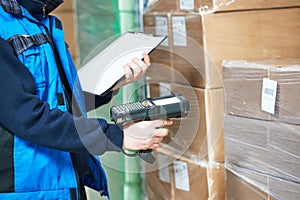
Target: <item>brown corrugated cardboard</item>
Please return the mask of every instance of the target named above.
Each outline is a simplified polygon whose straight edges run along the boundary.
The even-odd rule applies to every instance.
[[[149,5],[149,12],[166,12],[173,11],[178,9],[178,4],[177,0],[152,0],[152,1]]]
[[[300,186],[299,182],[289,181],[281,178],[266,174],[257,172],[257,171],[237,166],[231,166],[228,168],[226,168],[226,200],[249,199],[273,200],[278,199],[298,199],[300,192]]]
[[[248,0],[213,0],[214,10],[217,11],[227,11],[242,10],[246,10],[263,9],[278,8],[291,7],[300,6],[300,2],[297,0],[258,0],[254,1]]]
[[[147,71],[146,76],[148,76],[152,81],[156,81],[171,82],[172,78],[171,59],[170,47],[169,43],[170,41],[170,37],[168,37],[165,41],[154,50],[150,55],[152,65],[151,66]],[[155,14],[147,12],[143,16],[143,23],[144,29],[143,27],[145,33],[154,34],[168,34],[165,36],[168,36],[170,27],[168,18],[168,14]]]
[[[207,90],[207,92],[205,96],[206,108],[205,106],[206,112],[206,117],[207,137],[207,141],[209,161],[211,162],[215,162],[216,161],[222,163],[224,162],[224,119],[223,115],[224,111],[223,94],[223,90],[221,89],[209,89],[211,90]]]
[[[153,0],[149,5],[149,11],[152,12],[160,12],[179,11],[193,11],[198,12],[201,7],[211,7],[212,5],[212,0]]]
[[[277,8],[291,7],[300,6],[300,2],[296,0],[259,0],[255,1],[243,0],[153,0],[149,8],[153,12],[163,12],[170,11],[187,10],[196,12],[209,10],[217,12],[227,11],[246,10],[264,9]]]
[[[294,125],[277,122],[273,122],[275,123],[270,123],[270,129],[268,135],[268,149],[270,153],[270,159],[268,163],[266,163],[269,167],[270,174],[276,177],[282,178],[286,180],[292,180],[290,181],[300,182],[300,170],[299,166],[300,162],[300,156],[299,158],[300,152],[299,146],[300,138],[300,125]]]
[[[299,116],[300,110],[300,106],[297,98],[300,94],[300,60],[298,60],[297,65],[284,65],[278,68],[270,69],[270,79],[276,81],[278,85],[277,94],[277,100],[276,104],[278,112],[278,114],[276,117],[278,121],[281,121],[294,124],[300,124],[300,120]]]
[[[66,0],[53,12],[55,13],[68,12],[72,11],[71,12],[75,10],[74,7],[75,9],[75,4],[76,4],[74,0]]]
[[[198,165],[196,164],[188,163],[178,160],[180,161],[174,161],[173,165],[174,185],[174,195],[173,199],[176,200],[182,200],[186,199],[193,200],[207,200],[209,196],[208,195],[208,188],[209,186],[207,180],[206,168]]]
[[[294,42],[299,40],[300,8],[292,8],[290,9],[281,9],[263,10],[239,12],[230,12],[214,14],[213,13],[203,15],[204,31],[206,37],[205,41],[205,45],[208,55],[218,64],[225,59],[227,60],[233,58],[234,60],[239,59],[256,60],[288,58],[298,58],[300,48],[300,44]]]
[[[171,141],[168,145],[179,151],[183,153],[193,154],[198,156],[200,158],[207,158],[207,149],[206,126],[205,105],[206,107],[205,98],[205,91],[200,89],[183,86],[177,85],[171,85],[172,93],[176,93],[181,94],[186,97],[189,101],[190,105],[190,110],[188,116],[182,119],[174,120],[174,124],[169,128],[170,132],[169,137],[171,137]]]
[[[225,149],[225,160],[226,164],[233,165],[235,164],[242,167],[252,169],[258,171],[262,173],[269,173],[270,163],[270,157],[273,155],[270,155],[268,143],[268,133],[270,124],[266,121],[240,117],[228,115],[225,115],[224,131]]]
[[[257,10],[253,11],[214,13],[197,14],[185,13],[177,13],[171,14],[170,21],[176,17],[175,21],[178,25],[173,28],[171,33],[172,43],[171,49],[173,56],[172,66],[176,70],[173,75],[175,83],[186,84],[190,84],[195,87],[206,88],[217,88],[222,87],[222,69],[221,64],[223,60],[238,60],[242,59],[253,60],[278,59],[292,59],[299,58],[300,50],[300,43],[294,41],[300,41],[300,8],[289,8],[287,9]]]
[[[212,90],[195,88],[173,84],[171,87],[173,93],[178,93],[183,95],[189,100],[191,108],[187,117],[180,120],[174,120],[174,124],[169,128],[170,132],[168,137],[170,137],[168,145],[173,148],[178,152],[179,151],[183,154],[189,154],[197,156],[197,158],[224,163],[223,134],[223,106],[222,89],[210,89]]]
[[[144,172],[145,180],[145,194],[149,200],[166,199],[172,199],[173,197],[172,190],[174,183],[174,178],[172,172],[171,174],[172,166],[172,158],[166,155],[161,154],[154,152],[153,151],[153,155],[157,158],[155,162],[152,164],[145,163],[145,174]]]
[[[278,59],[295,58],[299,58],[300,50],[300,43],[295,41],[300,41],[300,8],[291,8],[289,9],[280,9],[262,10],[238,12],[215,13],[205,14],[203,16],[203,31],[205,36],[204,45],[206,52],[215,65],[209,65],[205,67],[208,69],[217,67],[220,76],[221,74],[221,66],[222,60],[227,60],[231,59],[236,60],[244,59],[251,60]],[[206,87],[211,87],[222,86],[221,82],[215,82],[216,78],[214,79],[211,77],[218,77],[218,74],[212,73],[209,72],[212,82]]]
[[[295,97],[300,92],[300,62],[299,58],[294,60],[285,60],[253,61],[229,61],[223,62],[223,79],[225,107],[225,113],[229,115],[244,116],[244,117],[255,118],[265,120],[274,120],[294,124],[300,124],[300,120],[297,114],[300,112],[300,108]],[[263,78],[274,81],[277,83],[276,95],[274,113],[270,113],[263,110],[262,103],[262,97],[266,91],[263,91]]]
[[[269,189],[270,193],[274,198],[275,199],[292,199],[290,200],[296,199],[294,200],[299,199],[300,193],[300,186],[299,182],[288,181],[284,179],[281,179],[277,177],[270,176],[269,179]]]
[[[225,126],[224,130],[225,134],[225,161],[227,165],[234,165],[249,169],[293,182],[300,182],[300,173],[299,166],[300,160],[299,156],[300,127],[299,125],[294,125],[273,121],[266,121],[240,117],[235,116],[225,115]]]
[[[224,165],[220,163],[212,163],[214,164],[203,162],[204,163],[195,162],[187,158],[167,153],[167,151],[163,152],[154,151],[153,155],[157,158],[154,164],[145,163],[146,176],[145,179],[145,186],[146,196],[150,199],[159,199],[178,200],[193,199],[191,200],[206,199],[217,200],[225,198],[225,172]]]
[[[268,120],[272,120],[272,114],[262,111],[261,106],[261,102],[263,78],[268,78],[269,71],[268,68],[269,65],[260,65],[260,64],[243,61],[228,61],[223,63],[223,77],[224,97],[225,113],[228,115],[245,116],[245,117],[261,119]]]
[[[174,77],[174,82],[186,85],[191,85],[195,87],[205,88],[207,84],[207,80],[205,64],[205,52],[203,48],[203,36],[201,16],[199,14],[185,13],[172,13],[170,18],[170,22],[172,29],[171,35],[172,41],[171,45],[172,59],[172,67],[174,68],[173,79]]]
[[[170,157],[169,155],[153,152],[153,154],[158,158],[154,164],[145,164],[146,173],[145,174],[145,190],[147,198],[155,200],[158,199],[178,200],[189,199],[201,199],[206,200],[208,196],[208,185],[206,172],[206,168],[198,165],[194,163],[190,163]]]
[[[225,180],[225,170],[224,166],[220,165],[220,166],[211,167],[207,167],[207,177],[209,186],[208,189],[209,196],[209,200],[220,200],[225,198],[225,185],[226,187]]]
[[[267,200],[269,199],[269,195],[265,192],[255,186],[244,180],[228,170],[226,170],[226,200]]]

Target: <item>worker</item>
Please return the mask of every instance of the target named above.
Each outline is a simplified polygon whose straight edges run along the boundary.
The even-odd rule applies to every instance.
[[[88,119],[86,112],[109,102],[116,91],[122,86],[137,80],[143,75],[150,65],[150,59],[147,54],[143,54],[143,61],[134,58],[128,63],[124,63],[125,78],[104,94],[96,95],[82,91],[77,77],[77,73],[64,40],[64,29],[60,20],[48,14],[61,4],[63,0],[0,0],[0,100],[1,104],[0,119],[0,200],[20,199],[24,200],[53,199],[86,199],[85,186],[89,187],[100,192],[100,194],[109,197],[106,175],[97,156],[109,151],[115,151],[120,152],[125,149],[133,150],[148,149],[155,149],[168,132],[164,126],[173,123],[168,120],[145,121],[127,125],[122,130],[114,124],[110,124],[103,119]],[[91,101],[96,103],[91,106]]]

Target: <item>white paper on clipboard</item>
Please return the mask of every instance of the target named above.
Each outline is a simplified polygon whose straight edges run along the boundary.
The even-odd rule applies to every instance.
[[[130,32],[126,32],[113,42],[106,48],[94,57],[88,62],[78,70],[78,74],[83,90],[91,93],[100,95],[107,91],[110,88],[125,75],[124,72],[123,65],[130,61],[134,57],[142,60],[142,52],[144,51],[149,55],[167,36],[155,36],[147,34],[141,33]]]

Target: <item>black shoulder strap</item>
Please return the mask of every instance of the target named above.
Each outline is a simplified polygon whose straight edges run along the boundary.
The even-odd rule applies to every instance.
[[[21,6],[20,5],[17,0],[0,0],[0,4],[6,12],[13,14],[22,14]]]
[[[48,43],[49,41],[47,35],[40,33],[41,34],[31,35],[33,36],[27,35],[15,35],[11,37],[8,39],[7,40],[12,46],[17,54],[21,54],[22,53],[26,50],[32,46],[39,46],[45,43]]]

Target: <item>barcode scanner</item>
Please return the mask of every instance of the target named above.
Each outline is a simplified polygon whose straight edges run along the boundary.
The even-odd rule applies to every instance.
[[[110,112],[111,120],[113,121],[120,127],[128,123],[147,120],[149,121],[158,119],[181,118],[187,116],[190,108],[189,101],[185,97],[180,94],[173,94],[165,96],[154,98],[147,98],[140,101],[128,103],[121,105],[111,107]],[[124,152],[126,155],[133,156],[139,155],[141,158],[147,162],[152,163],[156,160],[151,153],[150,149],[147,150],[140,150],[134,154],[128,154]]]

